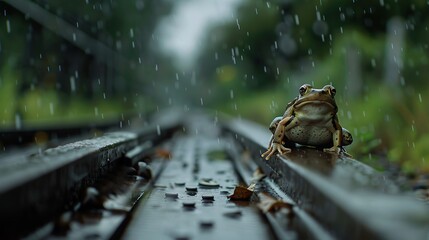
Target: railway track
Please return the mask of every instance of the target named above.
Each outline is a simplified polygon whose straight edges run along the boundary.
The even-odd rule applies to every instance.
[[[183,115],[164,115],[150,120],[156,124],[138,128],[128,128],[92,139],[73,142],[0,164],[0,180],[1,238],[64,239],[96,238],[101,239],[235,239],[239,238],[254,239],[427,239],[429,232],[429,218],[427,206],[400,192],[396,186],[386,178],[369,167],[353,159],[343,158],[314,149],[299,148],[284,156],[278,156],[267,162],[259,157],[266,147],[270,136],[266,129],[243,120],[221,119],[217,116],[197,113]],[[251,197],[234,200],[230,197],[239,185],[251,188]]]

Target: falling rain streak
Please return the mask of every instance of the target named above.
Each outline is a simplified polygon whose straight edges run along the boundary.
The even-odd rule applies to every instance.
[[[353,156],[388,159],[391,155],[397,157],[397,162],[404,162],[414,158],[429,157],[421,148],[425,143],[423,120],[428,118],[423,99],[429,92],[425,84],[428,45],[426,39],[429,17],[420,7],[429,5],[427,1],[419,5],[417,1],[391,1],[379,0],[370,6],[355,0],[342,4],[320,0],[307,5],[294,1],[249,1],[237,0],[213,1],[161,1],[154,4],[144,0],[126,1],[101,1],[85,0],[70,7],[55,1],[29,1],[26,8],[5,7],[0,48],[3,61],[0,67],[0,96],[9,101],[0,101],[0,124],[19,130],[28,127],[27,122],[73,121],[80,118],[95,124],[103,118],[110,119],[118,117],[115,126],[127,127],[126,119],[120,118],[121,112],[134,113],[146,121],[145,114],[175,107],[185,113],[198,108],[213,109],[266,124],[274,114],[280,113],[305,82],[320,88],[330,83],[338,90],[337,101],[340,120],[356,136],[357,148],[364,146],[365,154],[350,147]],[[29,13],[32,4],[37,4],[40,14]],[[407,142],[416,146],[416,152],[408,153]],[[51,17],[49,22],[38,20],[37,15]],[[387,93],[395,92],[395,99],[383,96]],[[386,79],[391,80],[392,85],[385,89]],[[387,134],[376,125],[392,130]],[[156,134],[161,135],[161,127],[157,125]],[[387,74],[394,72],[395,78],[389,78]],[[1,5],[16,1],[6,0]],[[409,119],[417,119],[411,125]]]
[[[70,77],[70,86],[71,92],[75,92],[76,90],[76,82],[74,77]]]
[[[7,33],[10,33],[11,32],[11,28],[9,19],[7,20],[6,21],[6,25]]]

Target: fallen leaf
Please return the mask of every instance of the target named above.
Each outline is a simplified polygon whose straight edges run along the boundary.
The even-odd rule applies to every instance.
[[[256,184],[257,183],[254,183],[250,184],[247,188],[248,190],[253,191],[255,190]]]
[[[252,178],[252,182],[258,182],[264,178],[265,177],[267,176],[263,173],[263,172],[261,168],[258,167],[254,172]]]
[[[158,147],[155,151],[155,156],[158,157],[166,159],[171,159],[172,155],[170,151],[165,149],[159,148]]]
[[[258,206],[264,213],[271,212],[276,212],[283,208],[290,209],[294,206],[292,205],[294,204],[286,202],[282,200],[276,199],[272,197],[267,194],[263,193],[259,193],[258,196],[260,200],[259,204],[258,202]]]
[[[253,193],[253,189],[250,189],[243,186],[236,186],[232,195],[231,195],[227,197],[231,200],[249,200]]]

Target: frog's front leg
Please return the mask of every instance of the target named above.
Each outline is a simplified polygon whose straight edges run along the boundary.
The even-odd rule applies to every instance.
[[[333,146],[330,148],[328,148],[322,149],[326,152],[334,152],[338,154],[340,153],[343,134],[342,132],[342,128],[339,124],[338,119],[337,117],[334,117],[333,122],[334,131],[333,132],[333,138],[332,136],[333,142]]]
[[[272,133],[273,134],[275,133],[275,129],[276,130],[279,123],[282,119],[284,117],[278,116],[280,117],[275,117],[271,123],[269,127],[269,129]]]
[[[291,117],[286,117],[279,121],[275,130],[273,134],[273,136],[270,142],[270,146],[269,146],[268,150],[261,155],[263,157],[267,160],[274,154],[279,151],[280,155],[291,151],[291,149],[283,146],[283,140],[285,132],[287,130],[288,125],[293,118],[293,116],[289,116]],[[273,123],[276,122],[276,118],[273,122]]]

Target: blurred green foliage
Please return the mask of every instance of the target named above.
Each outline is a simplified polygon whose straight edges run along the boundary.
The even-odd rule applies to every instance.
[[[153,34],[160,19],[172,11],[172,3],[168,1],[156,1],[81,0],[77,1],[31,0],[43,10],[27,16],[26,11],[32,9],[31,3],[19,10],[4,2],[0,1],[1,21],[0,36],[0,111],[0,128],[28,127],[52,124],[52,123],[67,124],[103,121],[131,113],[149,111],[155,108],[150,89],[143,87],[153,81],[153,67],[160,57],[151,49],[154,43]],[[71,36],[76,32],[66,32],[61,25],[53,32],[35,20],[40,15],[50,15],[66,22],[75,31],[81,31],[100,44],[106,46],[114,51],[125,60],[100,58],[100,56],[88,54],[88,50],[60,36],[65,34]],[[161,60],[165,69],[169,68],[168,61]],[[97,49],[88,49],[94,53]]]

